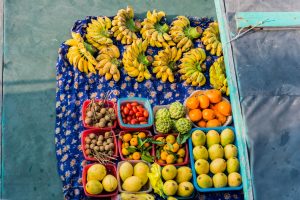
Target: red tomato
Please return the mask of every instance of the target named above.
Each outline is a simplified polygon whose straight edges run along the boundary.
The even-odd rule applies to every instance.
[[[131,109],[128,114],[130,115],[130,116],[134,114],[134,113]]]
[[[123,113],[127,115],[129,112],[129,110],[126,106],[123,111],[125,112]]]
[[[136,124],[138,121],[136,119],[132,119],[131,122],[131,124]]]
[[[144,122],[140,122],[140,124],[147,124],[147,122],[143,121]]]
[[[126,119],[128,121],[129,121],[133,118],[131,116],[127,116]]]
[[[123,104],[121,107],[121,110],[125,109],[124,108]]]
[[[128,104],[127,102],[126,107],[131,110],[132,108],[131,104],[129,102]]]
[[[127,124],[127,120],[125,119],[123,119],[123,123]]]
[[[137,102],[133,102],[132,101],[131,106],[137,106],[139,104]]]
[[[146,110],[144,110],[143,115],[143,116],[147,118],[149,115],[148,111]]]
[[[139,117],[138,120],[141,121],[139,122],[146,121],[146,118],[144,117]]]
[[[141,112],[145,111],[144,110],[144,108],[140,106],[138,106],[137,109]]]
[[[134,105],[132,108],[132,109],[135,114],[138,110]]]
[[[136,115],[137,117],[141,117],[145,115],[141,112],[137,112]]]
[[[123,111],[121,114],[122,118],[125,118],[125,115]]]

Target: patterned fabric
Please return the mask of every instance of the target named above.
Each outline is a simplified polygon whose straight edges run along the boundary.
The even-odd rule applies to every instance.
[[[209,83],[209,68],[217,57],[211,55],[207,52],[207,58],[205,62],[207,66],[207,70],[205,74],[207,82],[202,88],[189,86],[181,82],[178,75],[175,76],[175,83],[163,83],[154,76],[149,80],[139,83],[125,74],[123,68],[121,71],[121,77],[120,82],[108,81],[96,74],[91,74],[87,75],[80,72],[72,66],[71,66],[66,58],[66,54],[68,49],[68,45],[62,44],[58,52],[59,56],[56,66],[57,83],[56,96],[56,121],[55,136],[56,152],[58,163],[58,172],[63,183],[63,190],[65,199],[72,200],[86,199],[81,182],[81,175],[83,166],[87,164],[83,156],[80,143],[81,133],[84,129],[82,124],[81,111],[81,106],[86,99],[103,97],[107,92],[112,91],[110,98],[114,101],[121,97],[131,97],[135,96],[148,98],[153,106],[157,105],[168,104],[174,101],[178,101],[183,102],[185,98],[195,90],[200,89],[206,89],[210,88]],[[198,194],[197,199],[243,199],[242,192],[233,192],[231,193]],[[88,17],[84,20],[80,20],[75,23],[72,30],[80,33],[84,36],[86,27],[92,17]],[[190,18],[192,25],[199,25],[204,29],[212,19],[204,18]],[[150,48],[147,52],[150,55],[155,55],[159,49],[155,48]],[[118,42],[114,41],[123,53],[124,47]],[[199,38],[194,46],[203,47]]]

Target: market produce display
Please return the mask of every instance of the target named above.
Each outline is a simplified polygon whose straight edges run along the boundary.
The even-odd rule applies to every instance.
[[[158,133],[168,133],[172,131],[176,133],[184,134],[188,132],[192,128],[190,120],[189,120],[185,118],[186,112],[184,105],[177,101],[172,103],[168,106],[164,108],[158,109],[155,114],[155,123],[154,121],[155,128]]]
[[[213,88],[220,90],[220,91],[228,96],[229,94],[229,90],[227,81],[226,76],[225,69],[225,65],[223,56],[216,60],[210,68],[209,72],[210,78],[210,83]]]
[[[188,114],[189,119],[193,122],[195,127],[216,127],[221,126],[228,122],[228,120],[231,116],[232,112],[230,103],[227,99],[223,98],[221,92],[215,89],[204,91],[200,91],[193,93],[190,97],[186,99],[185,104]]]
[[[147,124],[148,122],[149,113],[147,109],[141,104],[140,104],[137,102],[131,102],[133,103],[129,103],[123,104],[121,106],[121,114],[122,120],[124,124],[133,124],[131,125],[138,124]]]
[[[118,199],[172,199],[193,197],[195,184],[190,182],[193,177],[189,162],[189,151],[192,151],[196,162],[192,164],[197,166],[195,172],[200,181],[199,186],[211,181],[211,187],[223,187],[226,181],[226,186],[235,187],[241,184],[237,148],[227,136],[220,137],[200,136],[190,133],[193,124],[202,127],[223,126],[231,116],[231,107],[229,102],[221,96],[229,93],[221,49],[217,24],[206,18],[201,19],[179,16],[169,22],[164,11],[148,11],[144,19],[135,18],[133,7],[129,7],[119,10],[116,16],[87,17],[86,20],[77,21],[72,30],[72,39],[67,40],[60,50],[61,57],[58,63],[67,67],[59,70],[57,99],[62,102],[56,107],[67,113],[68,119],[76,121],[66,127],[63,122],[57,121],[57,132],[66,131],[66,137],[70,134],[67,129],[71,130],[74,146],[76,142],[73,135],[83,130],[82,124],[90,133],[79,135],[82,141],[81,148],[77,147],[72,149],[81,149],[86,160],[98,163],[86,170],[86,182],[82,182],[86,195],[111,195],[119,190]],[[75,165],[80,173],[80,165],[86,166],[85,161],[79,163],[69,159],[78,157],[79,153],[68,156],[63,149],[64,158],[58,157],[62,160],[68,160],[68,165]],[[132,96],[149,98],[149,106],[131,100]],[[68,194],[71,199],[85,199],[80,191]],[[73,177],[64,179],[68,183],[68,187],[76,182],[78,175],[73,172]],[[117,98],[128,96],[129,102],[121,103],[116,110]],[[169,104],[154,110],[154,126],[151,106],[165,104]],[[194,149],[188,148],[187,140],[191,137],[194,144]],[[144,126],[149,123],[148,128],[129,130],[136,126]],[[208,90],[200,94],[192,92],[199,88]],[[119,165],[113,174],[112,169],[106,168],[110,164],[114,166]],[[72,97],[77,99],[70,100],[69,89],[73,92]],[[81,114],[75,110],[82,106]],[[152,137],[153,129],[157,136]],[[59,170],[64,171],[62,164]],[[70,82],[71,77],[75,80]]]
[[[114,138],[111,132],[109,131],[108,131],[103,134],[91,133],[87,135],[84,139],[84,147],[82,147],[88,157],[95,157],[95,158],[104,160],[103,156],[104,157],[106,157],[106,155],[112,156],[115,154],[116,144],[114,144]]]
[[[219,132],[213,129],[206,131],[198,130],[193,131],[191,139],[191,143],[193,148],[192,153],[195,163],[190,163],[194,165],[195,174],[197,174],[197,178],[195,179],[199,187],[204,189],[207,188],[223,188],[228,186],[231,187],[237,187],[241,185],[242,181],[241,175],[238,173],[240,168],[238,157],[238,152],[237,148],[234,144],[235,140],[235,135],[232,129],[226,128]]]
[[[182,52],[186,52],[187,51],[193,47],[193,39],[201,37],[202,31],[201,27],[197,26],[198,27],[192,27],[190,26],[190,22],[188,18],[184,16],[178,16],[177,19],[174,20],[171,25],[170,32],[171,35],[173,40],[176,44],[177,48],[181,48]]]
[[[147,192],[150,188],[149,189],[148,176],[145,175],[150,171],[149,166],[146,162],[141,161],[137,162],[132,162],[124,161],[119,163],[118,167],[118,171],[119,175],[118,178],[119,184],[120,186],[119,191],[130,192],[140,192],[138,191],[144,192],[142,191]]]
[[[108,193],[114,192],[117,189],[118,185],[117,179],[114,175],[110,174],[109,175],[105,166],[101,164],[94,164],[89,167],[87,171],[87,175],[86,179],[87,181],[85,185],[85,189],[88,194],[94,195],[98,195],[105,192]]]
[[[140,32],[142,35],[143,39],[148,39],[151,47],[162,47],[166,48],[170,46],[174,46],[175,44],[172,40],[171,36],[168,34],[169,28],[168,24],[166,23],[165,16],[166,16],[165,12],[161,11],[157,12],[156,10],[151,11],[148,11],[146,17],[142,23],[142,30],[141,28]]]
[[[125,131],[120,133],[119,143],[120,149],[120,154],[122,159],[127,160],[143,160],[147,162],[153,162],[153,158],[150,154],[150,150],[152,149],[152,145],[151,143],[152,141],[151,132],[145,131]]]
[[[112,31],[115,38],[123,44],[130,44],[135,40],[138,38],[136,33],[140,31],[141,26],[141,22],[138,20],[134,20],[134,11],[132,7],[128,6],[127,7],[126,9],[120,9],[117,14],[114,18],[112,22],[112,26],[111,31]]]
[[[159,163],[161,165],[177,163],[178,165],[187,164],[186,161],[187,157],[187,144],[185,143],[182,144],[178,143],[178,136],[173,134],[168,134],[170,135],[161,135],[155,136],[156,144],[155,143],[153,152],[155,153],[155,162]]]
[[[85,111],[85,118],[83,119],[85,124],[91,127],[100,128],[108,127],[112,127],[114,124],[117,118],[114,107],[110,107],[110,106],[109,102],[101,100],[94,101],[96,100],[92,99],[88,104]]]
[[[206,50],[211,51],[209,52],[213,55],[221,56],[223,52],[222,51],[222,45],[220,40],[219,31],[219,27],[217,22],[213,22],[211,23],[210,23],[208,28],[204,30],[203,35],[203,36],[201,39],[201,40],[205,46],[206,44]]]

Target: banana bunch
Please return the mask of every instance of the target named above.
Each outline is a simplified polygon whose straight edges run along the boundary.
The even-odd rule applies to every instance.
[[[127,6],[126,10],[124,9],[120,9],[117,14],[114,18],[112,22],[112,26],[111,30],[113,33],[114,37],[116,37],[116,40],[121,41],[122,44],[130,44],[135,40],[138,38],[136,34],[140,29],[141,28],[141,24],[139,20],[134,21],[134,11],[132,7],[128,6]]]
[[[173,40],[177,45],[177,48],[181,48],[183,53],[187,51],[193,47],[193,39],[201,37],[202,31],[201,27],[197,26],[198,27],[192,27],[190,26],[190,22],[188,18],[184,16],[178,16],[177,19],[172,22],[170,30],[170,33]]]
[[[161,79],[163,83],[167,81],[165,80],[169,80],[169,82],[174,82],[174,76],[173,71],[177,70],[176,69],[176,62],[181,58],[182,54],[182,53],[181,49],[178,49],[175,47],[170,48],[168,45],[164,50],[159,51],[157,55],[154,56],[154,61],[152,64],[154,67],[152,72],[156,74],[156,78]]]
[[[93,47],[93,46],[85,42],[79,33],[72,32],[72,39],[67,40],[65,43],[66,45],[70,46],[68,50],[68,52],[66,56],[70,63],[72,65],[80,71],[88,74],[89,72],[94,73],[96,73],[95,66],[97,63],[96,59],[92,56],[96,51]]]
[[[112,39],[110,38],[111,36],[111,34],[109,30],[111,27],[111,20],[107,17],[97,17],[97,20],[93,19],[91,21],[86,29],[87,32],[86,37],[87,41],[91,44],[98,49],[103,45],[109,45],[113,43]]]
[[[121,63],[118,58],[120,57],[120,53],[118,47],[114,45],[110,45],[102,48],[101,49],[98,56],[97,55],[96,59],[98,62],[97,66],[96,64],[96,68],[99,72],[99,75],[104,76],[106,80],[109,80],[113,78],[115,81],[119,81],[120,77],[120,72],[118,68],[119,67]]]
[[[146,193],[133,194],[127,193],[121,193],[119,197],[120,200],[155,200],[154,196]]]
[[[140,32],[142,35],[143,39],[148,39],[151,47],[162,47],[166,48],[168,46],[174,46],[175,44],[172,40],[171,36],[168,34],[169,28],[169,26],[165,23],[162,22],[166,15],[163,11],[156,12],[158,11],[154,10],[152,11],[154,12],[149,11],[147,12],[147,16],[141,24],[142,24],[142,28]]]
[[[223,52],[222,49],[222,45],[220,39],[218,23],[217,22],[214,22],[210,23],[208,28],[204,30],[201,40],[206,47],[206,50],[209,51],[213,55],[221,56]]]
[[[223,56],[216,60],[210,68],[209,72],[210,78],[210,83],[212,87],[221,91],[222,93],[229,94],[229,89],[227,83],[224,60]]]
[[[142,39],[136,39],[131,45],[127,47],[126,51],[124,52],[122,61],[124,66],[125,71],[127,72],[130,77],[138,77],[135,79],[139,82],[141,82],[145,79],[150,79],[151,75],[147,67],[148,66],[152,63],[153,59],[151,56],[146,56],[145,53],[147,49],[148,45],[148,41],[146,40],[142,41]]]
[[[181,63],[179,66],[180,70],[178,72],[182,74],[181,79],[185,80],[186,84],[190,84],[193,86],[201,86],[205,84],[206,83],[206,79],[203,73],[206,69],[206,67],[204,63],[203,62],[205,61],[206,57],[205,51],[201,48],[196,48],[191,50],[184,54],[183,58],[180,59]]]

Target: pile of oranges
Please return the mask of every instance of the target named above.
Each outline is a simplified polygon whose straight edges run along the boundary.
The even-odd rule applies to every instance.
[[[208,90],[201,92],[197,93],[188,98],[186,102],[186,106],[188,109],[188,115],[191,121],[199,127],[215,127],[222,126],[227,121],[227,117],[231,115],[232,111],[231,110],[231,106],[229,101],[223,99],[220,91],[215,89],[210,89],[212,90]]]
[[[139,146],[138,142],[138,138],[142,139],[140,140],[142,141],[146,139],[147,137],[146,133],[144,132],[135,132],[133,133],[127,133],[123,134],[120,138],[122,142],[121,148],[121,152],[120,152],[123,156],[124,157],[129,160],[140,160],[144,149],[150,146],[150,142],[146,142],[141,146]]]
[[[164,137],[163,136],[156,138],[156,141],[158,141],[162,142],[162,144],[158,144],[155,148],[156,162],[160,164],[176,164],[174,163],[180,164],[184,162],[184,159],[186,155],[185,147],[181,144],[178,144],[176,141],[177,138],[173,135],[171,134]]]

